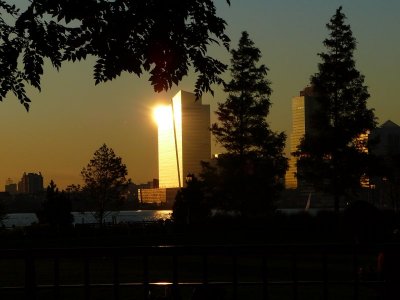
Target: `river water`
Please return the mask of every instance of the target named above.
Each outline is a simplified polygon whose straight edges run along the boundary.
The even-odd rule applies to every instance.
[[[106,217],[105,222],[112,222],[113,220],[117,223],[127,223],[149,221],[153,221],[170,219],[172,210],[139,210],[135,211],[128,211],[112,212]],[[12,214],[8,214],[6,218],[3,222],[4,226],[8,227],[19,226],[28,226],[34,223],[39,222],[35,213],[14,213]],[[92,212],[72,212],[74,219],[73,224],[90,223],[96,223],[95,219]]]
[[[172,210],[138,210],[136,211],[128,211],[112,212],[106,217],[105,222],[125,223],[142,222],[149,221],[166,220],[171,218]],[[28,226],[34,223],[39,223],[35,213],[14,213],[12,214],[8,214],[6,219],[2,221],[6,227],[21,226]],[[92,212],[72,212],[74,219],[73,224],[97,223]],[[301,213],[307,213],[313,216],[317,215],[320,211],[334,211],[331,209],[308,209],[306,212],[304,209],[290,208],[285,209],[278,209],[277,212],[290,215]]]

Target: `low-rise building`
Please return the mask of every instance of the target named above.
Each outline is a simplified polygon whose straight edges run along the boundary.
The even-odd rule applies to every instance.
[[[153,204],[160,205],[168,207],[172,207],[175,200],[175,198],[180,188],[151,188],[147,189],[139,189],[138,192],[139,202],[142,204]]]
[[[10,178],[8,178],[5,185],[5,192],[9,193],[11,195],[15,195],[17,192],[17,184],[13,182]]]

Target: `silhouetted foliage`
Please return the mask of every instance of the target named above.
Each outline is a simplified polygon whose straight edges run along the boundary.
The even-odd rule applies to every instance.
[[[42,209],[36,213],[40,224],[48,224],[57,229],[64,228],[72,225],[73,219],[71,202],[65,192],[60,192],[57,187],[52,179],[49,185],[46,190],[46,200],[42,204]]]
[[[194,175],[187,175],[191,179],[187,183],[187,187],[182,189],[177,193],[173,207],[172,219],[179,224],[198,224],[203,223],[209,217],[211,212],[209,206],[205,201],[203,189],[203,183],[197,179]]]
[[[87,196],[80,185],[78,184],[71,184],[66,187],[65,191],[70,201],[71,201],[72,207],[74,211],[83,212],[90,210],[90,207],[87,207]]]
[[[383,232],[383,215],[381,211],[376,207],[370,203],[366,201],[355,201],[348,207],[346,209],[344,213],[344,221],[346,226],[353,235],[355,241],[359,243],[364,242],[374,243],[381,242],[384,237]]]
[[[330,32],[328,38],[323,41],[327,51],[319,54],[322,60],[318,66],[319,72],[312,76],[311,80],[318,102],[318,107],[313,117],[315,131],[305,136],[296,155],[300,158],[298,162],[298,176],[302,177],[319,189],[325,190],[334,196],[334,204],[336,211],[338,210],[340,197],[358,189],[361,177],[368,172],[368,155],[365,151],[367,147],[367,138],[361,139],[362,135],[367,133],[376,126],[373,109],[367,109],[367,100],[370,96],[364,83],[364,77],[355,67],[353,53],[356,48],[356,42],[349,25],[345,24],[345,16],[342,11],[342,7],[339,7],[334,15],[326,26]]]
[[[6,206],[3,200],[1,198],[0,200],[0,225],[1,225],[5,224],[3,223],[4,221],[7,217]]]
[[[371,182],[379,194],[379,200],[381,207],[390,208],[394,209],[395,211],[399,211],[400,207],[400,154],[395,154],[389,153],[385,155],[373,155],[373,170],[371,170],[372,177],[371,178]]]
[[[230,68],[232,79],[225,87],[224,91],[229,94],[227,100],[223,103],[219,103],[217,111],[218,123],[212,124],[211,130],[217,140],[228,152],[218,157],[215,165],[209,164],[204,164],[204,179],[211,184],[209,194],[216,198],[221,208],[235,210],[245,213],[250,211],[259,212],[264,208],[271,207],[277,192],[281,186],[280,180],[283,176],[287,167],[287,160],[283,154],[286,137],[284,133],[276,133],[271,130],[266,119],[271,105],[270,100],[271,91],[270,82],[266,79],[268,68],[264,65],[256,66],[261,58],[260,51],[249,38],[247,32],[243,32],[239,42],[238,49],[233,49]]]
[[[131,182],[128,188],[128,191],[127,204],[124,209],[129,210],[133,210],[140,209],[140,203],[138,191],[138,187],[135,183]]]
[[[103,0],[99,1],[87,0],[74,1],[60,0],[40,0],[30,1],[26,9],[22,10],[1,0],[0,5],[1,12],[0,19],[0,101],[11,91],[28,110],[30,101],[26,93],[25,84],[30,85],[40,90],[44,59],[49,59],[54,67],[58,70],[64,61],[79,61],[91,56],[95,57],[94,76],[96,84],[116,78],[123,72],[133,73],[140,77],[145,71],[150,74],[149,80],[156,91],[168,90],[174,84],[178,84],[187,73],[192,66],[198,74],[195,90],[197,95],[211,90],[211,84],[223,82],[219,76],[226,68],[224,64],[207,55],[207,48],[213,44],[222,44],[228,49],[229,39],[225,33],[226,21],[216,16],[216,9],[213,0],[198,1],[194,0],[180,1],[139,1],[123,0],[113,1]]]
[[[103,224],[106,216],[112,211],[120,208],[126,196],[130,181],[127,177],[127,170],[126,165],[122,163],[122,158],[115,155],[114,151],[105,144],[103,144],[99,149],[95,151],[94,155],[86,167],[82,169],[81,174],[85,183],[83,191],[87,193],[91,203],[91,207],[95,212],[94,216],[101,225]]]

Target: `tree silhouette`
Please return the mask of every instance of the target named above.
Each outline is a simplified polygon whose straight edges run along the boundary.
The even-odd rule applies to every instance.
[[[334,208],[338,211],[340,197],[360,187],[361,176],[367,172],[367,139],[365,135],[376,126],[373,109],[367,109],[367,101],[370,96],[364,83],[364,76],[356,69],[353,54],[356,47],[356,42],[349,25],[344,24],[346,18],[342,10],[340,6],[334,15],[326,26],[330,32],[328,38],[323,41],[327,51],[319,54],[322,60],[318,67],[320,71],[311,77],[311,82],[317,96],[318,107],[314,116],[315,128],[319,128],[312,133],[305,136],[296,155],[300,157],[298,164],[299,175],[312,183],[316,187],[331,193],[334,197]]]
[[[225,87],[224,91],[229,94],[226,101],[218,104],[218,108],[216,112],[219,122],[212,124],[211,131],[218,141],[228,152],[217,159],[218,169],[206,165],[204,176],[216,184],[215,190],[220,190],[218,199],[225,198],[224,202],[230,208],[244,213],[249,210],[257,211],[261,207],[271,206],[272,201],[275,197],[276,192],[281,185],[278,179],[282,177],[287,167],[287,160],[283,155],[283,151],[286,137],[284,133],[276,133],[271,130],[266,119],[271,105],[270,100],[271,91],[270,82],[266,79],[268,68],[264,65],[256,66],[261,58],[261,52],[250,39],[247,32],[243,32],[237,48],[231,51],[232,56],[230,70],[232,79]]]
[[[220,75],[227,67],[217,60],[207,55],[208,47],[212,44],[222,44],[228,49],[229,39],[225,33],[226,22],[217,16],[213,0],[160,1],[102,0],[38,0],[30,1],[26,9],[22,10],[1,0],[0,5],[0,86],[0,101],[11,91],[28,110],[30,102],[25,89],[26,83],[40,90],[40,82],[43,71],[44,60],[49,59],[54,67],[59,69],[64,61],[78,61],[90,56],[95,56],[94,77],[96,83],[111,80],[126,72],[140,76],[145,72],[151,73],[149,80],[156,91],[168,90],[174,84],[178,84],[188,73],[189,67],[193,67],[198,76],[195,88],[196,94],[200,96],[203,91],[211,91],[212,83],[221,83]]]
[[[49,224],[55,229],[65,228],[72,225],[73,220],[73,216],[71,213],[72,209],[71,202],[67,196],[64,192],[60,192],[52,179],[49,185],[46,190],[46,199],[42,204],[42,208],[37,214],[40,223],[45,224]]]
[[[126,195],[130,180],[126,179],[127,173],[126,165],[123,164],[121,157],[116,156],[113,150],[104,144],[97,150],[96,150],[93,157],[90,161],[87,166],[82,169],[81,174],[85,183],[82,190],[89,195],[92,204],[92,208],[95,213],[94,215],[100,225],[102,225],[106,217],[111,211],[116,210],[121,206]]]
[[[191,178],[187,182],[187,187],[180,190],[177,193],[173,207],[172,219],[179,224],[199,224],[204,223],[207,217],[209,217],[211,213],[208,205],[205,201],[203,190],[203,182],[199,181],[195,175],[189,174],[187,178]]]

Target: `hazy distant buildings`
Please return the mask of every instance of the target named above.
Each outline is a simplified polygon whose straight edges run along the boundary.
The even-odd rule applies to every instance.
[[[162,205],[166,207],[171,208],[174,202],[176,195],[179,190],[179,188],[153,188],[151,189],[139,189],[138,192],[139,203],[144,204],[153,204]]]
[[[370,183],[369,198],[375,205],[382,208],[389,209],[400,210],[400,126],[393,122],[388,120],[379,127],[373,130],[369,136],[369,152],[378,157],[379,164],[383,169],[381,173],[371,177]]]
[[[34,193],[43,191],[43,177],[41,173],[24,173],[21,179],[18,184],[18,193]]]
[[[307,87],[302,91],[300,92],[300,96],[294,97],[292,100],[292,131],[290,137],[290,153],[295,152],[300,144],[301,141],[305,134],[310,134],[314,131],[313,126],[312,118],[317,106],[315,95],[313,91],[312,87]],[[301,184],[296,176],[297,170],[297,158],[291,155],[289,159],[289,167],[287,171],[285,177],[285,187],[288,189],[294,189],[300,187]]]
[[[400,126],[390,120],[388,120],[379,127],[373,130],[369,136],[369,140],[371,141],[371,149],[374,155],[383,156],[400,155]]]
[[[148,181],[147,183],[135,184],[133,184],[135,189],[149,189],[158,188],[159,186],[159,180],[154,178],[152,181]]]
[[[185,186],[185,179],[188,174],[195,174],[197,177],[201,170],[201,161],[209,160],[211,156],[210,113],[210,106],[202,104],[201,99],[196,100],[195,94],[183,91],[179,91],[173,98],[170,105],[162,108],[159,112],[157,117],[158,131],[158,156],[159,178],[159,191],[142,189],[139,194],[143,203],[152,202],[173,202],[178,189]],[[170,191],[164,189],[171,189]]]
[[[8,178],[5,185],[5,192],[10,193],[8,194],[13,195],[17,193],[17,184],[13,182],[10,178]]]

